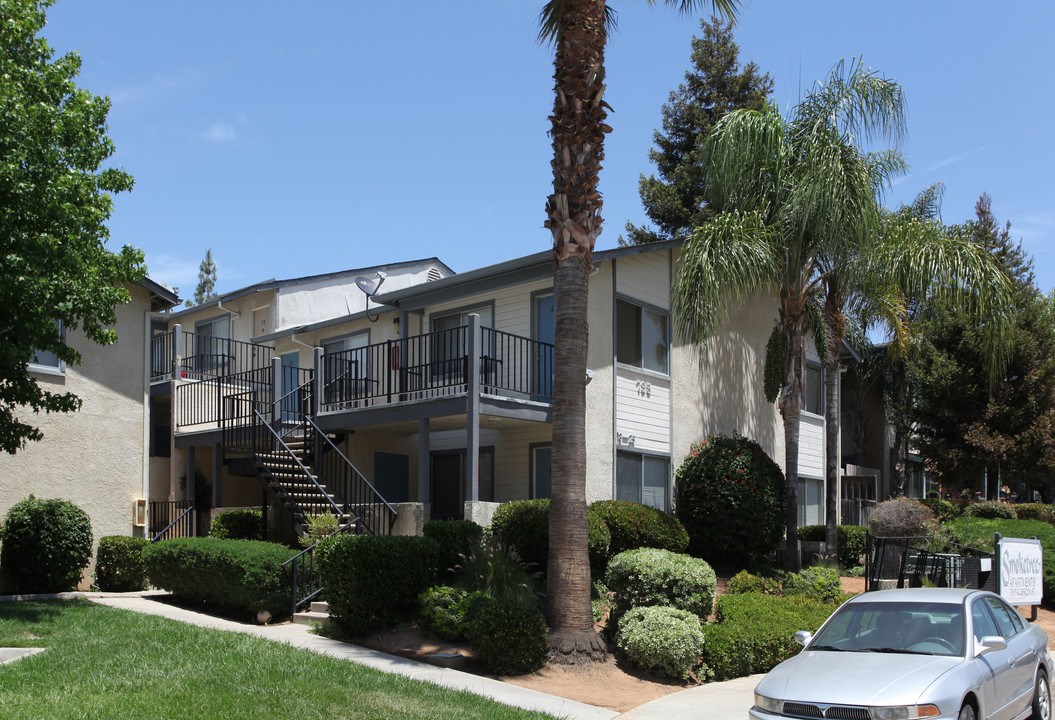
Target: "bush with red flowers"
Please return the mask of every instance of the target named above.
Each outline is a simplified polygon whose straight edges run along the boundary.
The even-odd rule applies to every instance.
[[[675,479],[676,515],[690,536],[689,553],[723,566],[748,560],[752,557],[773,551],[783,538],[785,519],[785,479],[779,467],[756,442],[736,434],[732,437],[715,434],[693,448],[677,471]]]

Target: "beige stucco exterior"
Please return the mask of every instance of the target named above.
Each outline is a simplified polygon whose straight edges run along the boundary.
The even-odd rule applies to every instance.
[[[80,411],[67,414],[21,415],[23,419],[39,427],[45,436],[41,442],[30,442],[15,455],[0,454],[0,516],[31,493],[43,499],[60,498],[74,502],[90,516],[95,543],[106,535],[143,535],[143,529],[132,527],[134,500],[147,497],[150,461],[147,409],[147,341],[150,324],[150,293],[139,285],[130,287],[131,302],[117,309],[118,344],[102,347],[92,344],[81,332],[69,331],[66,341],[80,352],[84,362],[78,366],[68,366],[61,375],[33,373],[41,385],[56,392],[73,392],[83,401]],[[82,586],[90,584],[91,566],[83,575]]]

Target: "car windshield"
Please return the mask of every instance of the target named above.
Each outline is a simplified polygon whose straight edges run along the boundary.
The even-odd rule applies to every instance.
[[[864,652],[877,652],[963,656],[965,644],[964,609],[960,604],[916,602],[860,602],[845,604],[809,643],[809,650]]]

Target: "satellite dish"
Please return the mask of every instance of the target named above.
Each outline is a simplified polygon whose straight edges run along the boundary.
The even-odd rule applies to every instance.
[[[355,277],[354,282],[367,297],[366,306],[367,318],[372,322],[376,321],[378,317],[370,315],[369,300],[375,295],[387,276],[384,272],[378,271],[373,279],[363,276]]]
[[[376,294],[379,288],[386,278],[386,274],[382,272],[378,272],[375,278],[370,278],[362,276],[356,277],[354,281],[361,291],[365,293],[367,297],[371,297]]]

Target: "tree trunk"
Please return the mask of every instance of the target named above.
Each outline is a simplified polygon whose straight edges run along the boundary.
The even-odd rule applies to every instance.
[[[840,474],[839,442],[841,429],[841,421],[839,409],[840,354],[845,333],[845,320],[842,310],[842,297],[834,283],[829,283],[827,289],[824,316],[829,331],[827,356],[824,360],[825,413],[825,501],[826,553],[834,559],[838,559],[838,538],[837,527]]]
[[[798,550],[798,463],[803,386],[804,342],[804,317],[796,299],[787,295],[781,295],[781,322],[785,348],[785,383],[777,401],[783,419],[785,442],[786,516],[786,530],[784,567],[790,571],[800,570],[801,561]]]
[[[555,266],[555,362],[552,458],[552,494],[550,511],[547,608],[551,662],[576,663],[607,659],[606,645],[593,628],[586,505],[585,385],[588,342],[587,299],[594,244],[601,231],[601,197],[596,188],[602,161],[606,114],[604,102],[604,0],[565,0],[561,12],[555,59],[555,99],[551,132],[553,147],[553,193],[547,201],[547,227],[553,235]]]

